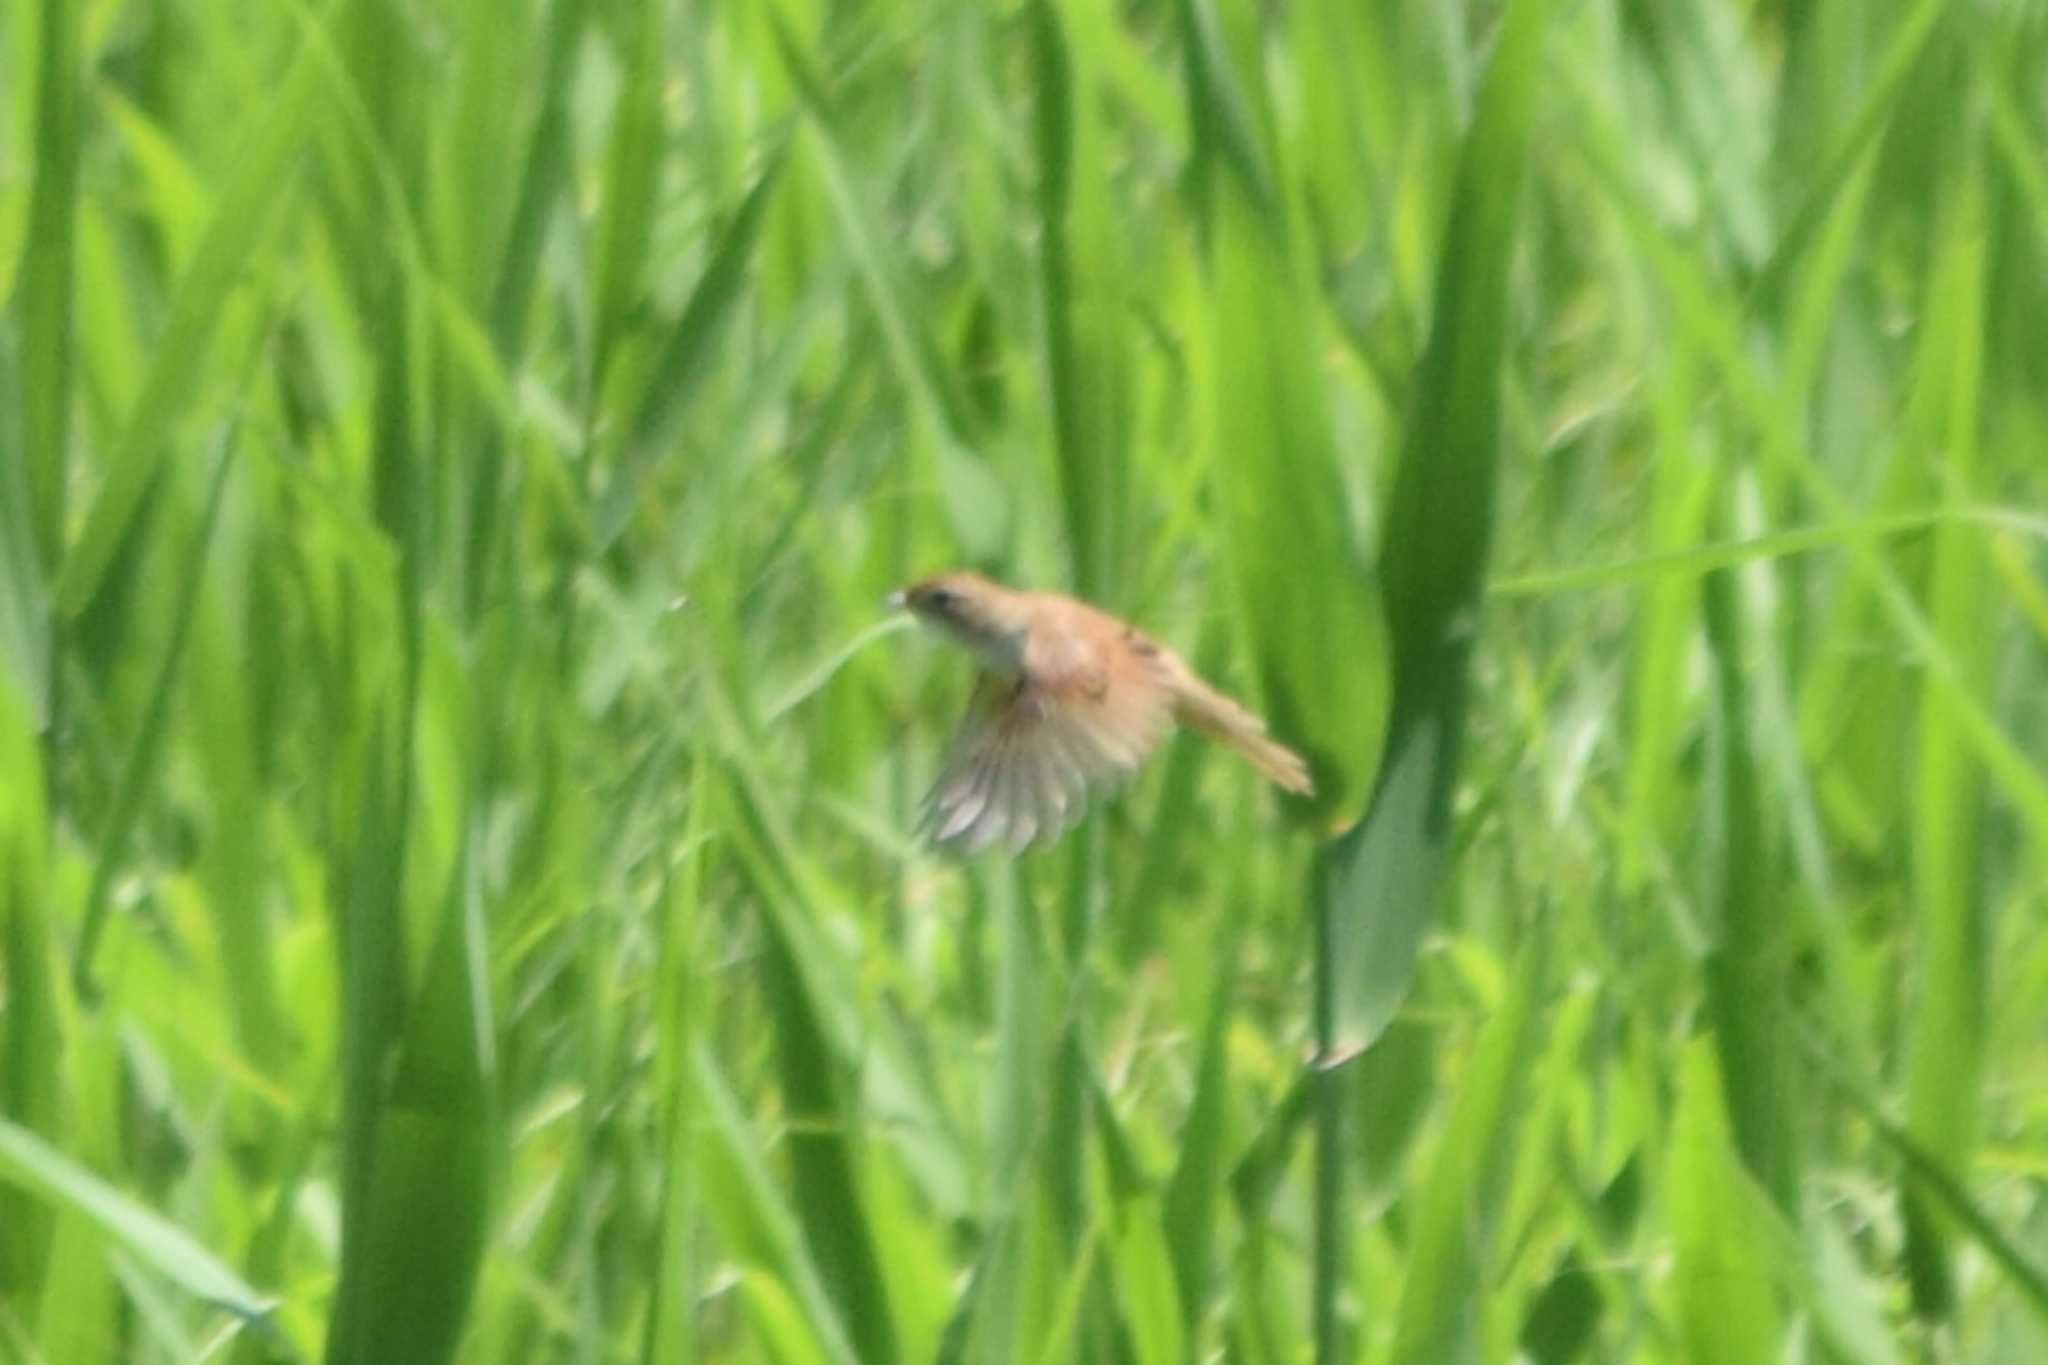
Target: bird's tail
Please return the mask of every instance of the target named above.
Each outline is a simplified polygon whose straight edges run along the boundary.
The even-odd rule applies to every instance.
[[[1183,665],[1170,681],[1177,719],[1235,750],[1263,775],[1286,791],[1303,796],[1313,795],[1314,785],[1306,762],[1299,754],[1267,736],[1264,720],[1242,705],[1203,682]]]

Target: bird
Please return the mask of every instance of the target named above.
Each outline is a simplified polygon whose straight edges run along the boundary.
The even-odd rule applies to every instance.
[[[941,849],[969,854],[997,844],[1014,853],[1055,840],[1083,815],[1091,795],[1128,777],[1179,722],[1227,745],[1283,791],[1306,798],[1315,791],[1308,765],[1300,755],[1268,736],[1262,718],[1202,680],[1173,650],[1117,617],[1073,596],[1007,587],[973,572],[954,570],[923,578],[885,597],[885,606],[907,609],[919,622],[971,651],[980,666],[969,707],[925,804],[922,825]]]

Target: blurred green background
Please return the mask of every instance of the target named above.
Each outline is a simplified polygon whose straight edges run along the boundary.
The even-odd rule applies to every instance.
[[[1804,0],[755,0],[10,0],[0,36],[0,1361],[1278,1361],[2029,1362],[2048,1349],[2048,5]],[[1170,641],[1313,757],[1325,797],[1285,810],[1245,768],[1186,738],[1054,851],[956,864],[931,857],[911,827],[969,684],[967,661],[884,617],[884,591],[952,563],[1092,597]]]

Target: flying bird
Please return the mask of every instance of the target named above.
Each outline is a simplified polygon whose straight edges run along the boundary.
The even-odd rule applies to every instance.
[[[924,823],[938,844],[970,853],[999,842],[1015,852],[1055,838],[1080,818],[1092,792],[1120,781],[1140,765],[1177,721],[1228,745],[1282,790],[1306,797],[1315,789],[1302,757],[1270,738],[1260,717],[1202,681],[1174,651],[1116,617],[1069,595],[1011,589],[969,572],[947,572],[920,580],[886,599],[974,653],[981,667],[969,709],[926,804]]]

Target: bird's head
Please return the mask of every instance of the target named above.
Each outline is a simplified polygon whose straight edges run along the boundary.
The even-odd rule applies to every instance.
[[[956,571],[928,576],[888,596],[887,605],[908,609],[918,620],[977,652],[990,666],[1013,668],[1030,623],[1028,608],[1023,596],[970,572]]]

